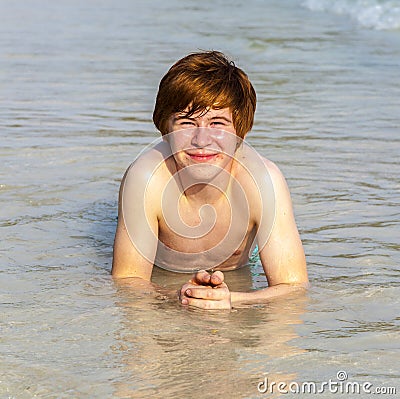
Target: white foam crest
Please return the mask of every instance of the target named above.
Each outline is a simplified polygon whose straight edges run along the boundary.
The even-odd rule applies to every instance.
[[[306,0],[302,4],[313,11],[326,11],[338,14],[349,15],[352,19],[356,20],[358,24],[364,27],[379,30],[395,30],[400,29],[400,3],[395,0]]]

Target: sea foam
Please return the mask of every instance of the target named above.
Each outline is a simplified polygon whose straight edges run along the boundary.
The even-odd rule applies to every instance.
[[[333,12],[337,14],[349,15],[353,19],[362,27],[380,30],[400,30],[400,2],[397,0],[306,0],[302,4],[313,11],[324,11]]]

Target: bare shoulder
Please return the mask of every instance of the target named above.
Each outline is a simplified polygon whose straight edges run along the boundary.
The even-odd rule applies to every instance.
[[[269,231],[281,223],[283,227],[287,222],[287,217],[293,215],[292,202],[289,189],[284,175],[278,166],[272,161],[260,155],[259,157],[260,161],[257,169],[255,173],[257,183],[258,197],[260,197],[262,204],[260,209],[264,210],[263,217],[265,231]],[[269,239],[265,237],[264,243]]]
[[[285,181],[285,178],[282,172],[278,166],[272,161],[264,157],[261,157],[266,168],[266,169],[274,182],[279,183],[279,181]]]
[[[148,210],[151,209],[157,213],[159,206],[161,191],[168,178],[167,173],[166,160],[170,154],[168,145],[164,142],[160,143],[142,153],[130,164],[125,173],[121,182],[120,191],[120,198],[119,203],[121,208],[123,202],[127,204],[132,204],[145,203]],[[129,210],[132,207],[129,205]]]
[[[242,158],[239,159],[239,163],[243,166],[241,169],[241,176],[245,176],[251,175],[251,180],[255,185],[250,183],[246,185],[246,183],[241,183],[256,190],[269,193],[269,192],[273,191],[275,197],[280,196],[287,196],[289,193],[285,177],[279,167],[272,161],[264,157],[253,149],[250,149],[250,155],[245,152]]]
[[[134,180],[141,181],[144,179],[148,181],[159,173],[162,169],[165,164],[166,159],[171,155],[169,147],[166,142],[161,142],[156,145],[142,152],[130,165],[125,173],[124,178],[128,177]]]
[[[246,143],[237,154],[237,158],[238,164],[242,167],[239,167],[239,174],[245,175],[250,173],[255,181],[256,181],[265,177],[265,175],[269,175],[272,180],[276,183],[278,183],[281,181],[286,181],[282,173],[276,164],[270,160],[264,157],[257,151]]]
[[[275,193],[275,197],[279,198],[286,197],[290,197],[290,195],[288,187],[285,176],[277,165],[269,159],[262,157],[265,167],[271,179]]]
[[[140,188],[152,189],[156,190],[166,178],[167,172],[166,161],[171,155],[170,149],[167,143],[161,142],[155,146],[144,151],[130,164],[126,171],[122,181],[121,187],[125,184],[135,185],[139,190]]]

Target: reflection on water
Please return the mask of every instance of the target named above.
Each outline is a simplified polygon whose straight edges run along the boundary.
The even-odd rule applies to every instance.
[[[124,368],[125,379],[115,383],[117,397],[186,397],[190,391],[190,397],[196,398],[233,397],[250,397],[257,394],[257,386],[266,372],[271,377],[278,375],[280,380],[295,379],[295,374],[287,375],[281,368],[275,369],[268,364],[271,358],[275,360],[292,357],[304,351],[289,342],[297,337],[294,327],[302,322],[300,317],[303,313],[308,299],[296,297],[289,300],[279,300],[264,306],[253,307],[249,309],[238,309],[231,312],[206,312],[198,310],[182,308],[173,300],[161,302],[154,299],[150,293],[134,294],[126,285],[118,288],[119,303],[123,316],[123,334],[118,334],[118,344],[121,354],[121,363]]]
[[[399,378],[399,244],[400,166],[398,161],[400,90],[399,70],[400,50],[399,32],[363,29],[344,16],[309,11],[298,0],[230,2],[228,13],[225,2],[171,1],[65,1],[49,2],[0,0],[0,138],[0,271],[1,331],[0,398],[183,397],[260,398],[256,385],[267,375],[278,381],[326,381],[345,369],[350,379],[395,387]],[[278,164],[287,177],[307,258],[312,287],[307,295],[273,301],[263,306],[237,309],[229,313],[208,313],[182,308],[173,301],[138,293],[113,282],[109,275],[117,213],[117,192],[124,171],[144,146],[158,137],[150,118],[159,79],[176,59],[199,48],[225,50],[247,71],[256,88],[259,100],[254,128],[248,138],[251,145]],[[228,284],[235,289],[253,289],[267,285],[259,263],[255,260],[249,269],[227,275]],[[158,271],[155,276],[159,285],[176,289],[185,277]]]

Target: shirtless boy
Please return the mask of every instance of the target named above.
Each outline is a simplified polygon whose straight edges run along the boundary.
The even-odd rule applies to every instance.
[[[112,275],[116,278],[131,278],[135,282],[151,281],[153,266],[177,272],[194,273],[193,277],[178,290],[178,299],[182,304],[207,309],[228,309],[238,304],[262,303],[274,297],[285,295],[308,286],[305,256],[293,214],[291,199],[284,177],[275,164],[262,157],[243,140],[252,127],[256,105],[256,94],[246,74],[220,52],[212,51],[190,54],[173,65],[161,81],[152,119],[161,133],[159,142],[139,156],[128,169],[121,184],[119,204],[119,216],[114,245]],[[267,288],[249,292],[232,292],[224,281],[224,273],[245,266],[256,246],[268,283]]]

